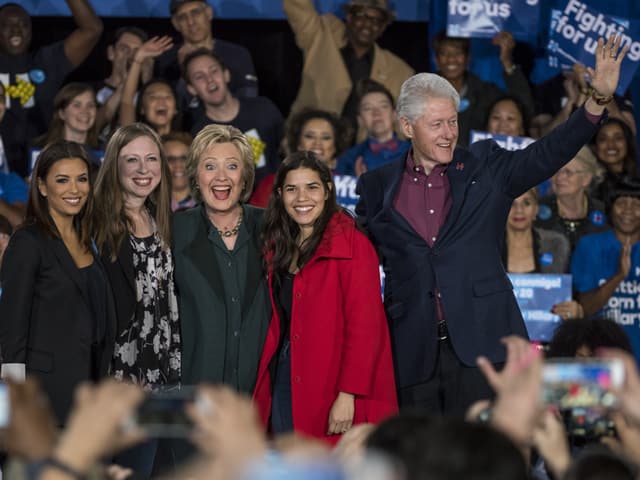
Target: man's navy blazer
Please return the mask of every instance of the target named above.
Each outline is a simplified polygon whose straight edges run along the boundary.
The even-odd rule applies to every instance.
[[[423,382],[429,378],[436,363],[437,343],[437,324],[435,296],[439,290],[451,342],[458,357],[465,365],[474,366],[478,355],[486,355],[493,363],[504,362],[506,352],[499,340],[510,333],[527,337],[524,323],[501,259],[501,250],[506,222],[512,200],[551,176],[586,144],[599,127],[588,119],[582,106],[565,122],[543,138],[520,151],[506,151],[491,140],[478,142],[467,148],[457,147],[452,161],[446,170],[449,181],[452,200],[451,208],[433,247],[429,246],[394,207],[394,201],[400,186],[406,157],[365,174],[360,178],[357,189],[360,197],[356,210],[359,220],[368,231],[381,256],[385,273],[385,307],[390,325],[398,388]]]

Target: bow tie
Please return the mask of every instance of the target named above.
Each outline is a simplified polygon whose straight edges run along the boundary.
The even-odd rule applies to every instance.
[[[385,150],[397,150],[398,146],[398,142],[396,138],[392,138],[391,140],[384,142],[375,142],[371,141],[369,146],[373,154],[378,154]]]

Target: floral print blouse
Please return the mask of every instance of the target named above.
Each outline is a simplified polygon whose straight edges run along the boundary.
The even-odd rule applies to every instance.
[[[139,238],[129,235],[129,240],[133,253],[133,264],[136,293],[136,305],[129,327],[120,333],[116,341],[112,366],[113,375],[120,380],[128,381],[141,385],[146,391],[156,391],[177,386],[180,382],[181,368],[181,344],[178,308],[173,275],[174,265],[170,249],[163,248],[159,235],[155,233],[151,237]]]

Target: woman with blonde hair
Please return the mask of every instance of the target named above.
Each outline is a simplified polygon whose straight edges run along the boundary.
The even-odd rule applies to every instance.
[[[587,234],[600,232],[608,229],[605,213],[605,206],[601,201],[591,196],[590,190],[604,179],[604,170],[590,149],[585,146],[580,149],[574,158],[557,172],[551,179],[554,195],[546,197],[540,201],[538,214],[535,225],[541,228],[558,232],[564,235],[569,242],[572,252],[581,237]]]
[[[173,224],[173,247],[183,336],[182,369],[183,384],[197,384],[201,382],[224,383],[238,391],[248,393],[253,392],[260,358],[271,313],[265,274],[263,267],[260,234],[263,218],[263,210],[245,204],[252,192],[255,174],[252,150],[247,138],[235,127],[211,124],[203,128],[192,142],[187,158],[186,171],[194,198],[200,206],[175,214]]]

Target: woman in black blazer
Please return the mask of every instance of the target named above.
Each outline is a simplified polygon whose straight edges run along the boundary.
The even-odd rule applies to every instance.
[[[93,249],[87,221],[93,207],[90,165],[87,154],[79,144],[59,140],[47,146],[40,154],[32,177],[25,224],[13,234],[4,256],[0,278],[3,289],[0,299],[0,350],[4,373],[23,364],[27,373],[37,377],[48,395],[60,423],[64,423],[71,405],[74,389],[80,382],[99,379],[107,373],[115,336],[115,311],[105,272]]]

